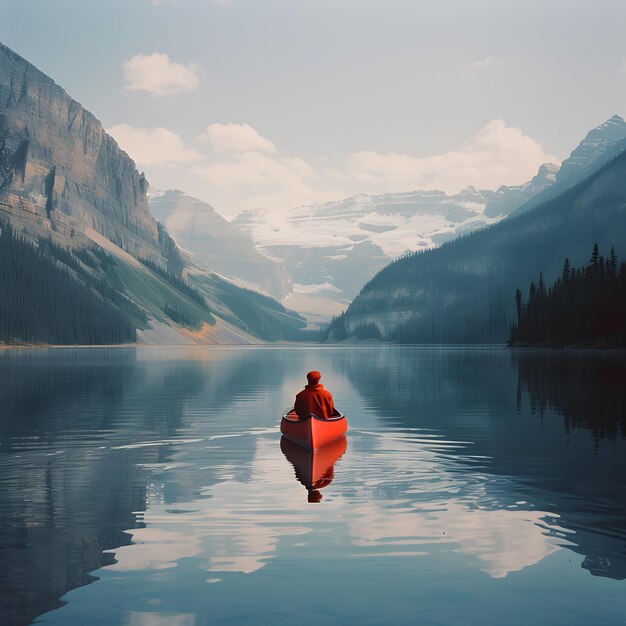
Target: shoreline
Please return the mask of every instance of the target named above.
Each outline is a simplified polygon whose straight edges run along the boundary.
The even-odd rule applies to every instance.
[[[506,344],[507,349],[540,349],[553,351],[564,350],[598,350],[621,351],[626,351],[626,344],[618,344],[611,342],[585,342],[561,345],[550,344],[546,342],[532,344],[524,342],[517,342],[513,344]]]
[[[626,345],[618,344],[593,343],[558,345],[517,343],[513,345],[499,344],[399,344],[380,342],[347,343],[341,342],[331,344],[325,343],[278,341],[258,344],[238,343],[196,343],[192,344],[182,343],[178,344],[172,343],[157,344],[140,342],[115,344],[17,344],[0,343],[0,351],[23,349],[31,350],[54,349],[82,349],[141,348],[206,348],[210,347],[217,348],[243,347],[250,348],[333,348],[368,348],[377,347],[400,348],[477,348],[492,349],[497,348],[515,350],[544,350],[553,352],[562,351],[609,351],[613,352],[626,351]]]

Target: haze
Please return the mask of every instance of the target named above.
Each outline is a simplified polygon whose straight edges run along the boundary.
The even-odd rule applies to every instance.
[[[501,184],[520,184],[534,175],[541,162],[563,160],[585,132],[616,113],[622,114],[626,89],[626,48],[623,37],[626,7],[622,2],[554,1],[550,2],[452,1],[430,3],[401,0],[263,0],[127,0],[42,3],[35,0],[5,0],[0,39],[64,86],[72,97],[94,112],[157,188],[176,187],[211,203],[227,217],[259,205],[275,210],[362,193],[376,193],[426,188],[455,192],[468,185],[495,189]]]

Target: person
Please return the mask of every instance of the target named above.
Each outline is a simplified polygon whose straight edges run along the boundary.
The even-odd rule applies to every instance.
[[[303,419],[312,413],[321,418],[328,419],[333,415],[335,409],[332,394],[319,383],[321,376],[320,372],[316,371],[311,371],[307,373],[307,379],[308,383],[302,391],[297,394],[295,399],[294,408],[300,419]]]

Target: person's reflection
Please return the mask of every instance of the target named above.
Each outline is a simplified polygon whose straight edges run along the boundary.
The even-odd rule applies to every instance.
[[[297,480],[307,488],[307,499],[309,503],[318,503],[324,497],[320,490],[330,484],[334,477],[334,465],[347,450],[347,437],[342,437],[313,452],[291,441],[283,436],[280,442],[281,450],[289,462],[293,465]]]

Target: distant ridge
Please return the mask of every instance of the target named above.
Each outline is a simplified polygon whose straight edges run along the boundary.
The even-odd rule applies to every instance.
[[[212,206],[177,189],[149,191],[149,205],[152,215],[166,226],[168,231],[182,248],[193,254],[214,271],[245,286],[264,292],[280,300],[290,293],[292,285],[284,264],[263,255],[256,248],[252,239],[235,225],[222,217]]]
[[[554,184],[517,207],[511,214],[517,214],[525,212],[555,197],[564,191],[570,186],[599,170],[609,161],[626,150],[626,123],[620,115],[615,115],[599,126],[591,130],[563,162],[560,169],[556,174]]]

